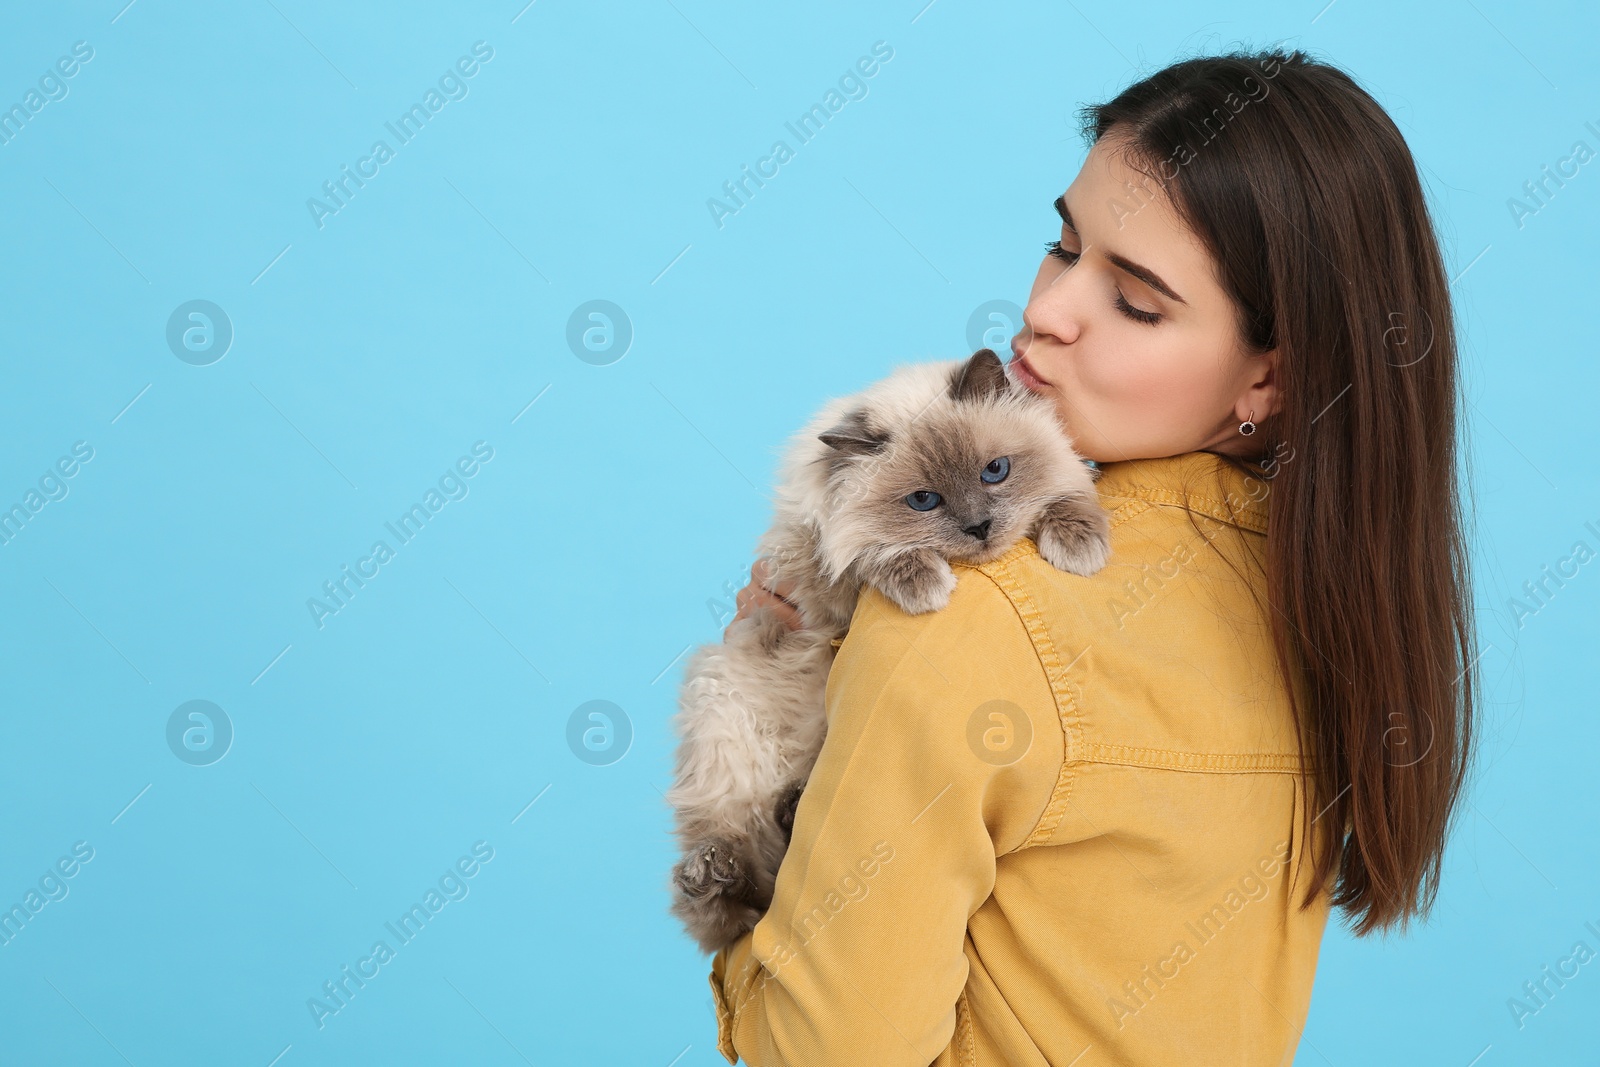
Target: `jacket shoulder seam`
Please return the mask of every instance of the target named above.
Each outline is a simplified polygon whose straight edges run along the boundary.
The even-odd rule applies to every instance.
[[[1199,752],[1097,742],[1083,746],[1078,763],[1110,764],[1204,773],[1306,773],[1315,768],[1313,762],[1298,754],[1277,752]]]
[[[1034,827],[1014,851],[1018,851],[1047,841],[1063,816],[1073,786],[1075,765],[1080,762],[1072,755],[1082,747],[1080,714],[1071,687],[1041,611],[1012,570],[1009,559],[1002,559],[985,566],[982,570],[1007,598],[1028,633],[1035,655],[1043,669],[1056,706],[1055,710],[1063,733],[1062,762],[1050,796]]]
[[[1224,501],[1208,495],[1191,493],[1187,494],[1175,490],[1154,486],[1135,485],[1120,487],[1112,494],[1108,494],[1103,500],[1139,501],[1149,506],[1163,505],[1189,509],[1224,523],[1235,525],[1260,534],[1267,533],[1267,521],[1258,508],[1249,506],[1233,509]]]
[[[1103,507],[1115,503],[1106,509],[1110,512],[1110,523],[1112,530],[1155,506],[1147,501],[1133,498],[1104,497],[1101,501]]]

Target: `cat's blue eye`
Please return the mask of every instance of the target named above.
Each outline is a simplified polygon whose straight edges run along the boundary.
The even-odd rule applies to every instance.
[[[991,461],[979,475],[984,482],[992,484],[1001,482],[1007,477],[1009,470],[1009,457],[1003,456]]]
[[[928,511],[938,506],[942,499],[938,493],[925,490],[919,490],[907,495],[904,501],[913,509],[919,511]]]

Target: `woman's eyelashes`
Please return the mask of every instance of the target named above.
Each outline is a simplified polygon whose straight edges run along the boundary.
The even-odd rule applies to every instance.
[[[1048,254],[1062,260],[1070,265],[1078,260],[1080,253],[1062,249],[1060,240],[1054,240],[1046,243]]]
[[[1150,325],[1156,324],[1162,317],[1159,313],[1145,311],[1129,304],[1119,289],[1112,304],[1126,317],[1134,321]],[[1061,248],[1061,240],[1055,240],[1046,243],[1048,254],[1065,262],[1069,267],[1077,262],[1082,254]]]
[[[1162,316],[1158,313],[1150,312],[1134,307],[1128,303],[1122,293],[1118,291],[1115,298],[1114,303],[1123,314],[1134,321],[1152,325],[1159,321]]]

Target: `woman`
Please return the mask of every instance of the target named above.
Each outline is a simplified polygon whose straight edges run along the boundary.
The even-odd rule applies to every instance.
[[[1092,579],[1053,570],[1026,539],[993,563],[962,566],[947,609],[912,617],[867,588],[828,678],[828,737],[800,804],[771,909],[754,930],[715,956],[711,975],[723,1054],[752,1064],[1279,1064],[1291,1058],[1306,1017],[1321,937],[1332,907],[1362,936],[1426,915],[1437,892],[1443,846],[1464,778],[1477,693],[1466,562],[1456,488],[1456,357],[1447,279],[1411,154],[1388,115],[1342,71],[1275,49],[1181,61],[1084,112],[1089,158],[1055,206],[1062,223],[1033,285],[1011,369],[1020,384],[1055,401],[1064,429],[1101,471],[1096,488],[1113,521],[1111,562]],[[788,610],[757,567],[738,605]]]

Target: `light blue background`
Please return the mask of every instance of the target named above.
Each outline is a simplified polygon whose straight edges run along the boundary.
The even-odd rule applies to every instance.
[[[898,4],[534,3],[411,5],[110,1],[8,11],[0,44],[0,103],[9,106],[80,39],[95,55],[0,152],[7,239],[0,283],[7,338],[1,394],[0,505],[14,504],[80,439],[95,455],[0,553],[0,666],[5,680],[0,905],[19,900],[77,840],[95,856],[0,954],[0,1061],[23,1064],[600,1063],[719,1065],[704,959],[668,915],[670,723],[684,652],[719,635],[762,528],[777,450],[818,404],[910,361],[968,354],[967,318],[987,300],[1022,301],[1055,222],[1050,206],[1084,158],[1073,111],[1184,54],[1286,40],[1350,69],[1392,112],[1424,168],[1459,301],[1487,703],[1482,756],[1432,924],[1403,939],[1352,941],[1330,925],[1299,1063],[1563,1064],[1595,1055],[1600,961],[1592,962],[1519,1030],[1506,1003],[1600,924],[1595,643],[1600,562],[1590,563],[1519,629],[1506,600],[1600,528],[1593,309],[1600,164],[1590,164],[1519,228],[1506,203],[1581,140],[1600,151],[1592,7],[1469,0],[1424,4]],[[494,859],[320,1031],[305,1006],[478,840]],[[320,630],[305,605],[480,440],[495,452],[452,501]],[[494,58],[320,230],[305,206],[480,39]],[[226,357],[206,367],[180,362],[164,339],[173,309],[197,298],[222,306],[236,333]],[[235,734],[221,762],[187,766],[165,740],[173,709],[197,698],[223,707]],[[609,766],[582,762],[566,741],[569,716],[588,700],[614,701],[631,722],[631,747]],[[568,317],[595,298],[622,306],[635,333],[622,359],[597,367],[567,347]],[[801,146],[784,130],[881,39],[895,54],[812,142]],[[720,229],[705,203],[780,138],[797,154]]]

